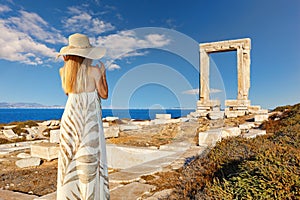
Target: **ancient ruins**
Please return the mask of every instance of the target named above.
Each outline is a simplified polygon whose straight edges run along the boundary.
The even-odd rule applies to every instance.
[[[255,113],[260,112],[265,113],[266,111],[260,109],[260,106],[251,106],[251,103],[248,97],[250,86],[250,64],[251,38],[245,38],[243,39],[231,40],[214,42],[208,43],[203,43],[199,45],[200,49],[200,83],[199,100],[197,103],[197,113],[204,117],[205,116],[212,111],[220,111],[220,101],[210,99],[209,73],[210,69],[209,55],[213,53],[231,51],[237,51],[237,68],[238,88],[237,99],[233,100],[225,100],[225,117],[233,117],[242,116],[249,113]]]

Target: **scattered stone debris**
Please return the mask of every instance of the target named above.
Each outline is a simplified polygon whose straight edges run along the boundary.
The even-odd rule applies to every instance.
[[[30,167],[39,166],[41,163],[41,159],[37,157],[32,157],[28,158],[24,158],[16,161],[16,165],[20,168]]]

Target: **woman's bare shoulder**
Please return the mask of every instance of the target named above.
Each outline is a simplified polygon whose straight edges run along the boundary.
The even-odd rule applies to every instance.
[[[90,66],[90,71],[91,69],[92,74],[99,74],[100,72],[100,68],[96,66]]]

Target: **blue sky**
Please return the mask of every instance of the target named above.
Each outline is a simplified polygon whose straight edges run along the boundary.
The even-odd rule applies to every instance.
[[[33,102],[48,105],[64,105],[67,98],[61,89],[58,71],[63,64],[61,60],[55,60],[56,54],[62,46],[67,45],[67,37],[71,34],[77,32],[87,34],[94,45],[107,47],[107,54],[102,61],[106,63],[110,97],[102,102],[103,107],[166,108],[178,107],[195,108],[198,96],[196,92],[199,87],[199,62],[198,43],[244,38],[250,37],[252,41],[251,58],[251,85],[249,97],[253,105],[260,105],[265,108],[273,108],[280,105],[293,104],[300,102],[300,1],[296,0],[286,1],[272,0],[236,1],[232,0],[224,1],[204,1],[200,0],[182,1],[135,0],[123,1],[106,1],[98,0],[80,1],[54,0],[50,1],[42,0],[37,1],[3,0],[0,5],[0,102]],[[212,64],[211,83],[211,98],[220,98],[235,99],[237,94],[236,56],[234,52],[212,54],[211,59]]]

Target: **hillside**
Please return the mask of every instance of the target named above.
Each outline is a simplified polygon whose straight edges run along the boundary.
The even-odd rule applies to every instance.
[[[37,103],[21,103],[23,102],[16,103],[0,102],[0,108],[46,108],[57,107],[61,107],[63,106],[56,105],[52,106],[48,106]]]
[[[268,121],[262,124],[262,128],[266,129],[267,135],[251,139],[246,139],[238,137],[224,140],[216,145],[208,154],[201,158],[198,158],[177,173],[181,180],[177,182],[174,192],[168,199],[300,199],[300,193],[300,103],[293,106],[278,107],[274,110]]]

